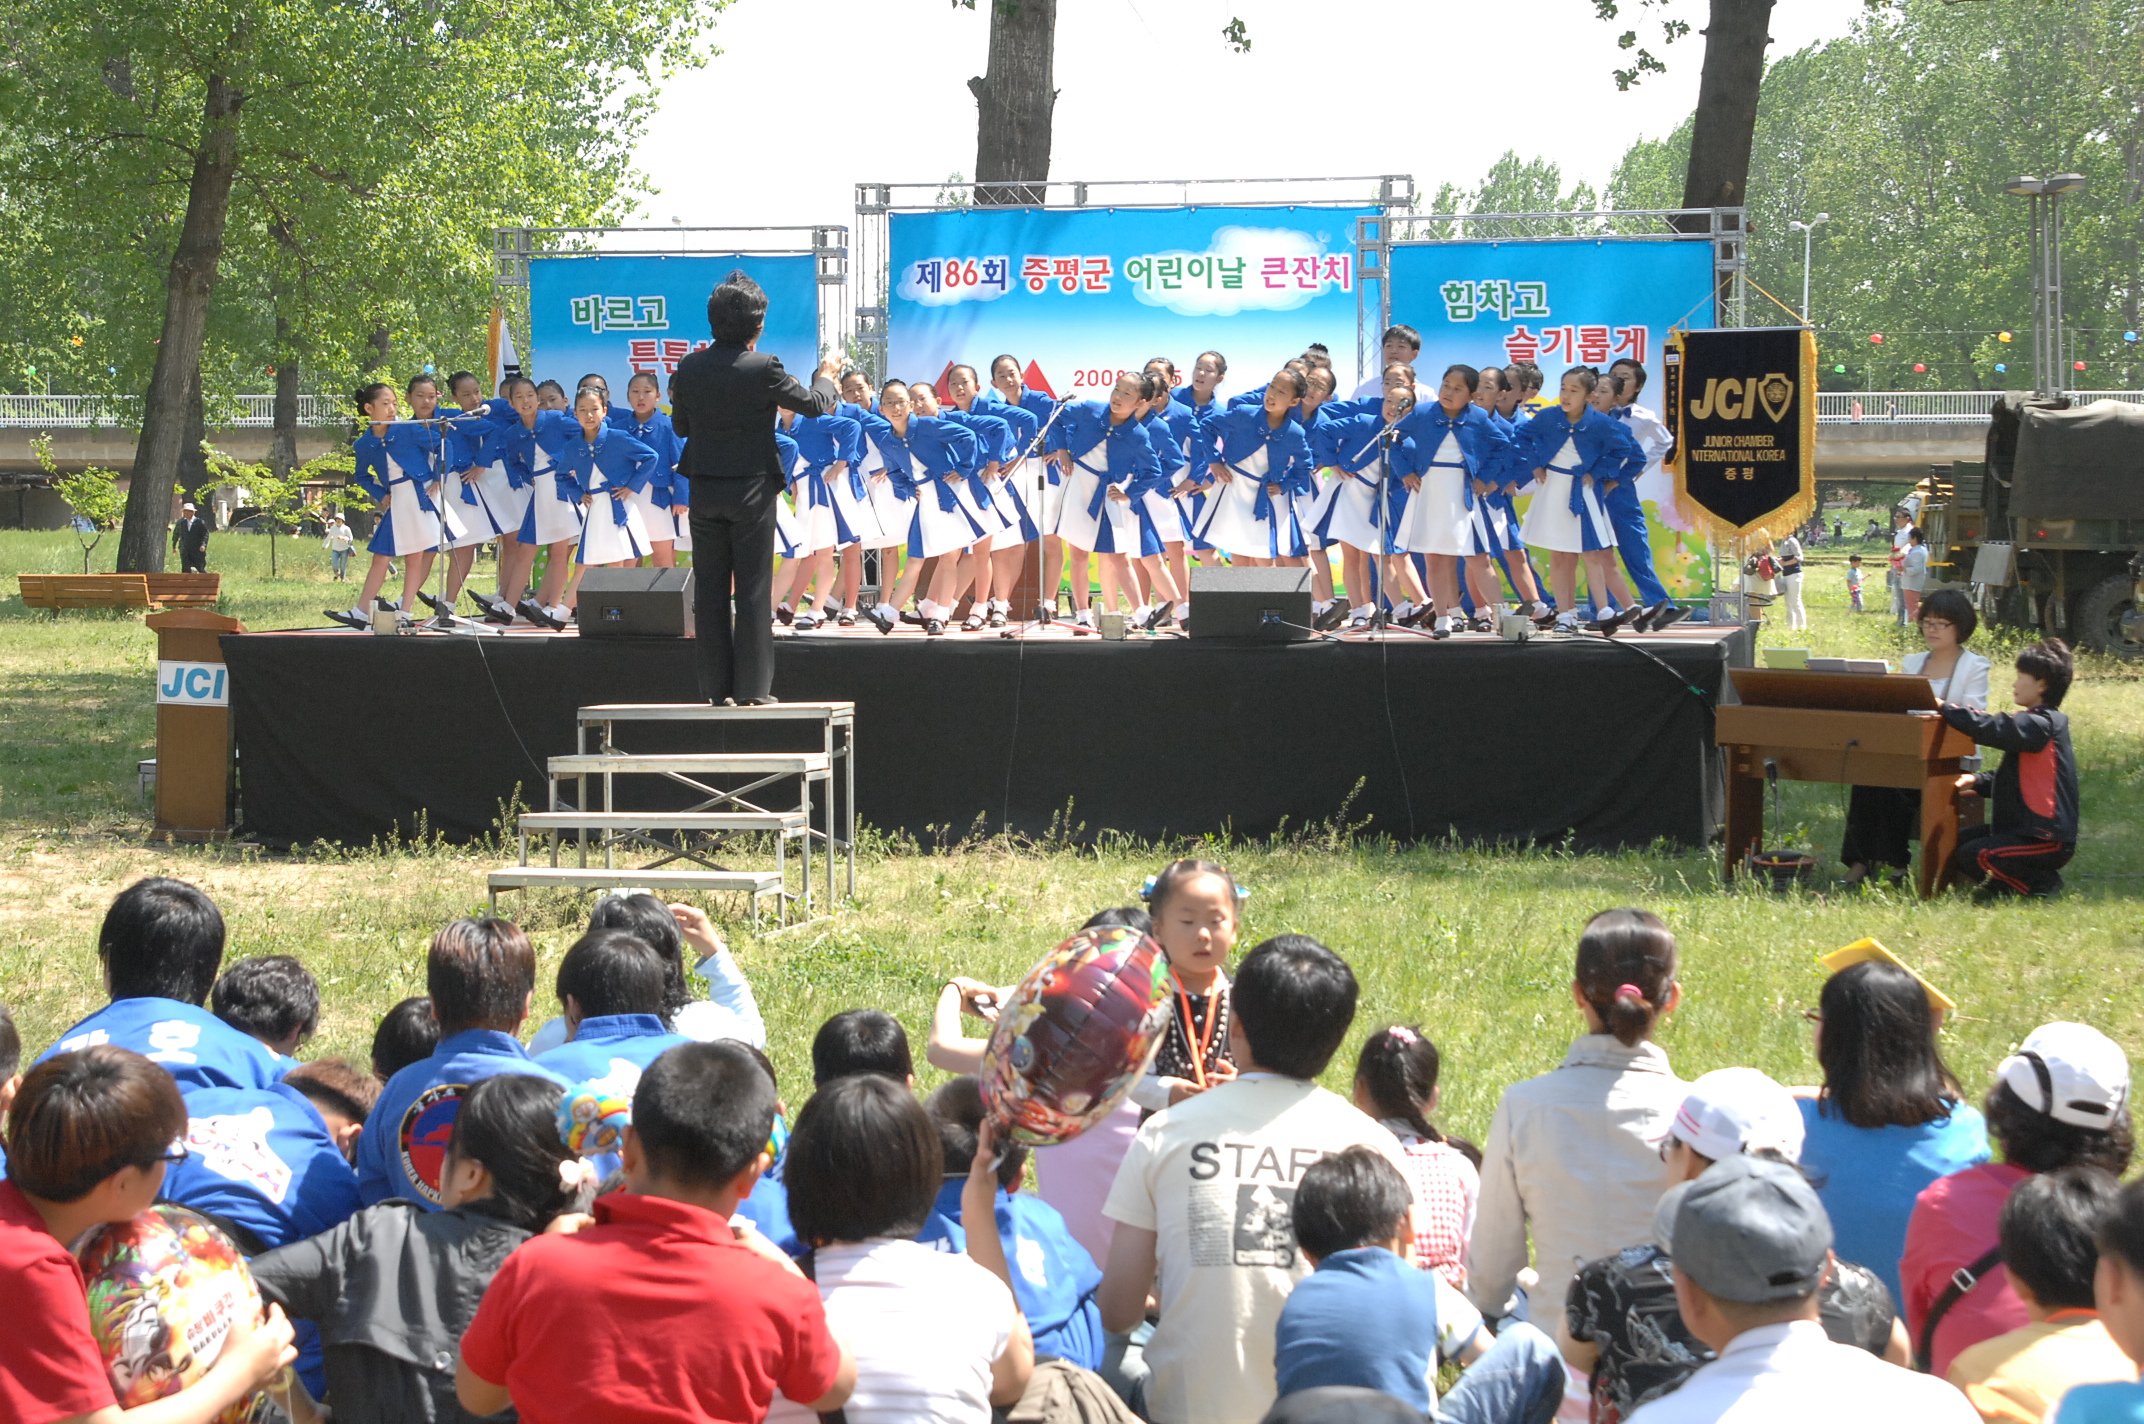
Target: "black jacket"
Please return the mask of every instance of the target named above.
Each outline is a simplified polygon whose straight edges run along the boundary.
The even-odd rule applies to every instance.
[[[812,416],[832,415],[840,397],[831,382],[817,376],[809,389],[787,373],[775,355],[718,344],[692,353],[678,363],[672,390],[672,427],[684,445],[678,469],[694,479],[762,477],[779,484],[786,479],[774,437],[778,408]]]
[[[204,554],[209,538],[210,527],[206,520],[197,516],[189,520],[183,518],[176,523],[173,530],[173,543],[183,554]]]
[[[2079,825],[2079,784],[2066,714],[2045,705],[2009,714],[1984,713],[1946,703],[1941,711],[1948,724],[1972,736],[1977,743],[2006,752],[1997,770],[1977,777],[1977,794],[1992,798],[1990,824],[1996,832],[2022,835],[2069,844],[2077,841]]]
[[[338,1424],[461,1424],[479,1418],[461,1409],[454,1391],[460,1339],[472,1321],[484,1291],[508,1254],[532,1233],[468,1207],[427,1212],[407,1200],[389,1200],[359,1213],[325,1233],[254,1258],[249,1264],[264,1300],[281,1304],[289,1317],[315,1321],[320,1327],[329,1392]],[[511,1411],[489,1418],[512,1419]]]

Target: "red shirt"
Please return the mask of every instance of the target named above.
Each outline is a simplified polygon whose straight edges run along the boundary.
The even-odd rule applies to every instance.
[[[6,1301],[7,1327],[0,1330],[0,1418],[19,1424],[36,1424],[111,1407],[117,1402],[109,1377],[91,1333],[84,1278],[69,1251],[47,1231],[40,1216],[12,1181],[0,1181],[0,1301]]]
[[[508,1388],[523,1424],[581,1424],[594,1420],[677,1421],[759,1424],[777,1387],[790,1399],[813,1401],[832,1388],[839,1366],[839,1348],[828,1331],[817,1288],[737,1243],[725,1218],[695,1205],[637,1194],[615,1193],[595,1202],[596,1225],[575,1235],[537,1236],[515,1250],[493,1278],[461,1345],[463,1359],[477,1376]]]
[[[1909,1221],[1900,1271],[1903,1312],[1910,1339],[1917,1350],[1922,1323],[1959,1268],[1970,1266],[1999,1243],[1998,1218],[2009,1193],[2030,1173],[2009,1164],[1984,1163],[1936,1180],[1919,1194]],[[2030,1316],[2012,1288],[2005,1268],[1998,1264],[1983,1272],[1971,1290],[1956,1302],[1938,1324],[1931,1352],[1932,1374],[1944,1378],[1954,1357],[1967,1347],[2030,1324]]]

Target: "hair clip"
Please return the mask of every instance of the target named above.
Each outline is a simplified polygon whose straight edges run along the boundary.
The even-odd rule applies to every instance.
[[[1644,990],[1635,984],[1625,983],[1618,986],[1613,997],[1619,1001],[1627,998],[1642,1001],[1646,998]]]
[[[1411,1047],[1419,1041],[1419,1036],[1409,1027],[1402,1025],[1393,1025],[1386,1030],[1389,1037],[1405,1046]]]
[[[1139,896],[1142,901],[1151,901],[1157,884],[1157,876],[1150,874],[1144,880],[1140,889]]]

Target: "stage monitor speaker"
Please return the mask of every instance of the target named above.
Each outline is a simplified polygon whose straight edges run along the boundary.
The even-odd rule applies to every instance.
[[[1265,568],[1201,567],[1191,572],[1190,625],[1192,637],[1280,642],[1303,641],[1313,637],[1311,578],[1309,569],[1281,567]]]
[[[685,638],[695,636],[694,601],[694,573],[690,568],[587,568],[579,586],[575,622],[582,637],[654,637]]]

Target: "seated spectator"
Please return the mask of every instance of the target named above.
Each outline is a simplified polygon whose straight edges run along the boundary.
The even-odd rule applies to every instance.
[[[263,1043],[282,1060],[286,1069],[295,1065],[295,1054],[317,1031],[320,1008],[319,984],[310,971],[296,959],[282,954],[241,959],[220,975],[210,991],[210,1009],[219,1020]]]
[[[376,1026],[371,1053],[372,1072],[383,1085],[403,1068],[430,1057],[437,1048],[439,1028],[430,996],[413,996],[396,1003]]]
[[[1981,1113],[1966,1102],[1937,1045],[1935,1009],[1921,980],[1895,964],[1870,960],[1847,967],[1825,981],[1815,1019],[1815,1053],[1825,1081],[1812,1095],[1803,1089],[1799,1104],[1807,1133],[1801,1159],[1833,1213],[1838,1253],[1874,1271],[1898,1301],[1904,1299],[1898,1268],[1915,1199],[1931,1182],[1989,1160],[1986,1125]]]
[[[0,1122],[4,1122],[6,1114],[21,1083],[21,1038],[11,1013],[4,1003],[0,1003]],[[5,1178],[7,1161],[4,1141],[0,1141],[0,1178]]]
[[[489,1416],[513,1404],[526,1424],[617,1418],[753,1421],[763,1418],[777,1388],[822,1414],[847,1404],[857,1375],[854,1358],[829,1332],[817,1291],[784,1255],[729,1220],[764,1170],[775,1116],[775,1087],[742,1043],[682,1045],[660,1058],[640,1080],[624,1148],[627,1190],[597,1197],[593,1224],[577,1234],[542,1235],[525,1243],[499,1267],[461,1343],[456,1396],[469,1413]]]
[[[2039,1027],[2000,1065],[1984,1106],[1990,1131],[2002,1151],[2003,1162],[1981,1164],[1942,1178],[1921,1191],[1909,1222],[1901,1266],[1902,1306],[1918,1364],[1946,1376],[1956,1355],[1967,1346],[2019,1329],[2031,1321],[2025,1304],[2010,1287],[2008,1270],[2001,1264],[2000,1212],[2011,1191],[2030,1174],[2077,1166],[2097,1166],[2119,1177],[2130,1164],[2134,1144],[2128,1102],[2131,1070],[2121,1049],[2097,1029],[2077,1023],[2053,1023]]]
[[[1391,1133],[1315,1081],[1341,1046],[1353,1018],[1360,989],[1346,961],[1308,936],[1282,935],[1259,945],[1239,963],[1231,993],[1232,1054],[1240,1075],[1156,1113],[1140,1126],[1104,1209],[1118,1223],[1098,1298],[1106,1330],[1125,1333],[1144,1321],[1149,1295],[1159,1293],[1160,1319],[1145,1349],[1147,1418],[1159,1424],[1235,1424],[1262,1416],[1277,1394],[1272,1366],[1276,1322],[1292,1288],[1310,1270],[1294,1239],[1288,1204],[1304,1170],[1321,1157],[1359,1145],[1372,1146],[1404,1172],[1404,1157]]]
[[[623,930],[596,930],[581,936],[562,958],[554,983],[567,1029],[567,1041],[534,1059],[572,1084],[596,1079],[629,1095],[642,1070],[666,1049],[691,1040],[663,1028],[664,969],[661,959],[644,942]]]
[[[771,1161],[735,1214],[758,1230],[766,1239],[792,1258],[802,1258],[809,1248],[799,1240],[789,1215],[786,1189],[782,1180],[789,1135],[786,1107],[779,1095],[779,1080],[774,1064],[761,1049],[743,1045],[776,1089],[774,1129],[769,1139]]]
[[[764,1023],[748,980],[704,911],[686,904],[668,904],[645,892],[629,895],[606,895],[598,900],[588,920],[587,931],[622,930],[650,946],[664,963],[665,985],[661,1015],[664,1029],[699,1042],[730,1037],[764,1050],[766,1038]],[[529,1053],[539,1056],[567,1041],[567,1028],[563,1017],[550,1019],[530,1038]],[[683,955],[688,943],[697,955],[692,969],[708,982],[710,998],[698,998],[691,987]]]
[[[2028,1177],[2011,1192],[1999,1219],[2000,1242],[2011,1289],[2025,1305],[2031,1324],[1964,1349],[1954,1359],[1946,1377],[1967,1394],[1989,1424],[2033,1424],[2051,1414],[2069,1388],[2084,1383],[2134,1380],[2138,1370],[2108,1333],[2095,1305],[2094,1282],[2098,1260],[2097,1238],[2114,1209],[2119,1192],[2118,1180],[2099,1167],[2069,1167]]]
[[[1094,1294],[1101,1282],[1101,1269],[1069,1232],[1062,1216],[1044,1201],[1018,1190],[1029,1152],[1023,1145],[1007,1142],[997,1151],[993,1213],[1001,1249],[1010,1261],[1010,1284],[1031,1332],[1036,1354],[1066,1359],[1090,1371],[1100,1368],[1105,1342]],[[958,1252],[968,1248],[962,1199],[986,1118],[977,1078],[964,1074],[940,1086],[925,1103],[941,1143],[944,1176],[931,1217],[916,1240]]]
[[[580,1204],[576,1192],[562,1186],[561,1166],[571,1160],[558,1137],[555,1120],[562,1089],[541,1079],[505,1074],[475,1084],[460,1106],[447,1151],[441,1210],[427,1213],[408,1200],[393,1199],[365,1209],[331,1230],[255,1258],[251,1267],[264,1299],[281,1305],[294,1320],[317,1323],[326,1338],[325,1386],[339,1424],[398,1424],[459,1419],[453,1361],[489,1280],[516,1246]],[[306,1381],[316,1398],[322,1395],[320,1383]]]
[[[116,896],[99,930],[98,953],[111,1003],[66,1031],[37,1061],[65,1052],[107,1043],[127,1048],[163,1065],[183,1087],[267,1088],[279,1080],[284,1066],[272,1051],[249,1035],[230,1027],[203,1007],[217,976],[225,945],[225,924],[214,903],[196,887],[174,878],[152,877],[137,882]]]
[[[974,1259],[933,1249],[912,1239],[927,1221],[943,1175],[944,1155],[933,1122],[905,1086],[877,1071],[840,1076],[821,1087],[799,1114],[789,1146],[786,1173],[790,1212],[800,1236],[814,1248],[807,1259],[831,1329],[856,1356],[855,1389],[843,1411],[850,1424],[943,1421],[947,1424],[989,1424],[992,1407],[1017,1403],[1033,1368],[1033,1342],[1010,1288]],[[768,1416],[768,1424],[804,1424],[807,1412],[789,1401],[786,1389]]]
[[[2100,1231],[2094,1284],[2095,1304],[2108,1333],[2135,1367],[2144,1366],[2144,1182],[2133,1182],[2122,1188]],[[2144,1384],[2132,1378],[2123,1382],[2079,1385],[2069,1391],[2051,1417],[2055,1424],[2136,1424],[2144,1419]]]
[[[1713,1356],[1711,1349],[1689,1331],[1678,1311],[1668,1239],[1671,1222],[1656,1212],[1653,1239],[1583,1266],[1574,1278],[1566,1305],[1566,1358],[1589,1379],[1594,1424],[1615,1424],[1649,1401],[1670,1394]],[[1753,1068],[1729,1068],[1696,1079],[1677,1114],[1664,1150],[1671,1186],[1662,1203],[1678,1200],[1674,1185],[1698,1179],[1717,1162],[1746,1155],[1794,1164],[1804,1144],[1802,1118],[1789,1091]],[[1910,1353],[1889,1292],[1874,1274],[1858,1264],[1838,1260],[1818,1292],[1819,1320],[1827,1336],[1904,1366]]]
[[[346,1159],[354,1163],[356,1147],[366,1121],[379,1098],[381,1081],[342,1058],[323,1058],[301,1064],[285,1075],[284,1084],[299,1091],[321,1114],[329,1134]]]
[[[1461,1290],[1466,1284],[1467,1244],[1473,1230],[1480,1191],[1479,1150],[1461,1139],[1449,1138],[1429,1120],[1438,1100],[1439,1053],[1435,1045],[1416,1028],[1398,1024],[1371,1034],[1358,1056],[1353,1093],[1354,1104],[1394,1133],[1406,1156],[1414,1197],[1415,1265],[1436,1271]]]
[[[1304,1171],[1290,1210],[1296,1240],[1315,1270],[1291,1292],[1276,1325],[1276,1383],[1281,1398],[1316,1387],[1352,1386],[1379,1390],[1454,1424],[1518,1424],[1552,1418],[1562,1398],[1564,1373],[1551,1340],[1524,1322],[1512,1322],[1493,1343],[1478,1311],[1439,1274],[1408,1259],[1413,1249],[1411,1185],[1383,1153],[1360,1145],[1320,1160]],[[1459,1384],[1439,1405],[1435,1387],[1441,1361],[1468,1366]]]
[[[525,934],[511,922],[489,918],[456,920],[433,937],[428,954],[427,979],[441,1035],[432,1055],[399,1071],[385,1086],[359,1139],[356,1167],[362,1196],[368,1205],[399,1195],[435,1209],[442,1199],[444,1155],[462,1096],[479,1080],[502,1073],[526,1073],[569,1086],[562,1077],[530,1060],[517,1037],[533,998],[535,954]]]
[[[1668,1204],[1675,1288],[1683,1324],[1715,1355],[1676,1390],[1635,1410],[1630,1424],[1713,1424],[1721,1420],[1840,1421],[1911,1421],[1915,1424],[1978,1424],[1978,1415],[1951,1385],[1881,1361],[1866,1350],[1832,1342],[1819,1322],[1819,1289],[1831,1264],[1831,1227],[1821,1202],[1795,1167],[1744,1155],[1729,1157],[1673,1193]]]
[[[322,1114],[296,1086],[282,1082],[264,1089],[196,1088],[184,1094],[188,1117],[184,1137],[188,1155],[167,1171],[165,1197],[215,1220],[248,1256],[320,1233],[347,1219],[363,1205],[355,1171],[330,1132]]]
[[[1113,1180],[1143,1115],[1129,1096],[1116,1110],[1068,1142],[1036,1149],[1036,1196],[1060,1212],[1073,1236],[1098,1264],[1107,1260],[1114,1223],[1102,1212]],[[1009,990],[958,976],[944,985],[934,1011],[925,1060],[949,1074],[977,1074],[989,1038],[966,1036],[960,1020],[965,1013],[992,1024]],[[1084,929],[1120,926],[1150,934],[1153,922],[1145,910],[1137,907],[1116,907],[1097,912],[1080,927]]]
[[[881,1010],[858,1008],[835,1014],[822,1024],[811,1045],[815,1088],[822,1088],[842,1077],[866,1073],[877,1074],[912,1088],[914,1081],[912,1060],[905,1030],[897,1020]]]
[[[1662,1017],[1680,1004],[1676,940],[1657,916],[1637,908],[1598,913],[1588,923],[1579,942],[1572,993],[1586,1028],[1557,1070],[1506,1089],[1495,1113],[1483,1154],[1480,1203],[1469,1249],[1468,1295],[1492,1319],[1515,1311],[1561,1336],[1563,1303],[1575,1267],[1647,1238],[1666,1176],[1658,1152],[1687,1090],[1652,1037]],[[1530,1234],[1539,1283],[1515,1300],[1519,1273],[1527,1264]]]
[[[0,1301],[7,1303],[8,1327],[0,1332],[0,1420],[114,1424],[133,1416],[163,1424],[206,1424],[271,1380],[295,1358],[289,1324],[273,1305],[261,1323],[242,1313],[233,1322],[210,1369],[181,1392],[135,1410],[120,1410],[98,1341],[91,1335],[84,1278],[69,1246],[95,1226],[129,1221],[156,1202],[168,1165],[178,1158],[187,1112],[172,1075],[126,1048],[95,1045],[46,1058],[25,1078],[8,1111],[9,1177],[0,1183]]]

